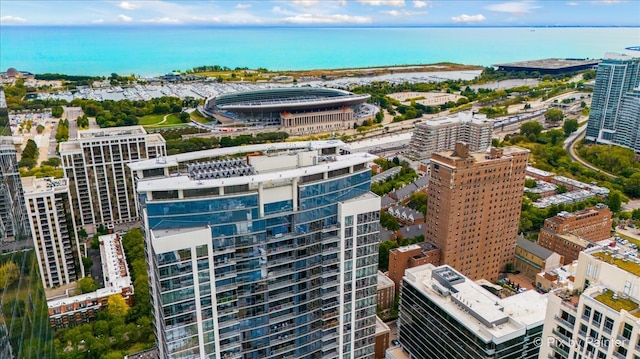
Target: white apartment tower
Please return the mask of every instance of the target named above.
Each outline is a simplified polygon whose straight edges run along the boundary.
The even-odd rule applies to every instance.
[[[75,223],[70,206],[70,199],[68,182],[67,178],[56,179],[52,178],[44,178],[26,177],[22,179],[30,226],[42,281],[45,288],[57,287],[74,281],[84,276],[84,270],[80,260],[81,257]]]
[[[574,284],[574,291],[568,292],[562,288],[551,292],[544,327],[540,358],[590,358],[603,359],[607,358],[634,359],[640,357],[640,280],[640,260],[629,253],[620,253],[618,248],[604,247],[597,247],[580,252]]]
[[[94,225],[132,222],[138,219],[137,209],[135,203],[135,192],[133,179],[126,165],[131,162],[166,156],[165,140],[158,134],[148,134],[142,126],[129,126],[79,131],[77,139],[60,144],[60,153],[65,174],[69,181],[73,209],[77,225],[85,227],[90,234],[95,231]]]
[[[493,122],[487,119],[486,115],[469,112],[460,112],[455,116],[451,116],[438,119],[425,121],[416,125],[409,146],[409,155],[415,159],[429,159],[432,153],[450,150],[454,150],[456,142],[465,142],[469,145],[470,152],[483,151],[490,147],[493,127]]]
[[[149,265],[152,299],[160,358],[336,358],[345,359],[372,358],[374,354],[380,198],[370,192],[370,164],[376,157],[369,154],[339,155],[340,140],[313,142],[279,143],[226,148],[169,156],[161,163],[151,160],[129,164],[137,179]]]

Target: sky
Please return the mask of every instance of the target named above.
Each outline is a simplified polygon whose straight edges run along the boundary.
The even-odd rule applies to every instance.
[[[467,0],[264,0],[257,1],[235,0],[208,0],[200,1],[178,0],[136,0],[120,1],[86,0],[82,1],[48,0],[33,1],[25,0],[0,0],[0,26],[76,25],[91,25],[95,26],[116,25],[151,25],[176,26],[183,25],[234,26],[640,26],[640,0],[523,0],[501,1]]]

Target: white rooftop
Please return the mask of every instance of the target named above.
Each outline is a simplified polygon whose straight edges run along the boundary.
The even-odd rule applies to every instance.
[[[378,270],[377,275],[377,283],[378,287],[391,285],[395,285],[393,281],[382,272]]]
[[[527,291],[502,299],[492,294],[481,286],[458,273],[449,266],[434,267],[431,263],[406,270],[404,279],[457,321],[486,342],[501,343],[525,334],[526,329],[543,324],[546,312],[547,296],[533,291]],[[445,270],[456,274],[457,279],[448,295],[443,295],[438,289],[444,286],[431,275],[436,270]]]
[[[474,124],[478,124],[493,123],[493,121],[488,119],[486,115],[477,113],[473,113],[470,111],[464,111],[462,112],[458,112],[457,114],[439,118],[433,119],[428,120],[420,123],[417,125],[424,126],[440,126],[450,124],[470,123]]]
[[[231,186],[235,185],[252,184],[267,183],[270,181],[281,181],[325,172],[344,168],[350,166],[368,163],[379,157],[366,153],[358,153],[349,155],[335,156],[335,161],[325,162],[315,165],[302,167],[274,172],[269,172],[246,176],[211,179],[194,180],[186,176],[178,176],[145,180],[138,182],[137,192],[162,191],[183,189],[199,189],[211,187]],[[252,146],[244,146],[240,147],[232,147],[236,150]]]
[[[30,194],[37,194],[52,193],[58,191],[68,191],[68,178],[61,178],[57,179],[50,177],[41,178],[37,178],[34,176],[30,176],[28,177],[21,177],[22,184],[25,195],[26,196]]]
[[[146,135],[147,133],[143,126],[137,125],[135,126],[126,126],[94,129],[80,130],[79,129],[78,134],[79,139],[88,139],[100,137],[130,136],[133,135]]]
[[[56,298],[47,301],[48,308],[53,308],[77,302],[83,302],[87,300],[101,298],[115,294],[121,294],[122,290],[128,287],[132,287],[132,283],[129,274],[126,259],[120,238],[120,234],[112,234],[99,237],[100,245],[100,249],[105,287],[93,292],[70,297]]]
[[[403,143],[407,144],[410,142],[413,132],[407,132],[405,133],[388,135],[380,138],[365,139],[348,143],[344,146],[352,152],[359,152],[377,149],[383,150],[391,145],[391,147],[399,145]]]
[[[311,141],[289,142],[283,142],[229,147],[178,154],[155,159],[145,160],[127,164],[133,170],[140,170],[160,168],[175,167],[180,163],[189,162],[204,159],[229,156],[241,153],[246,153],[267,151],[274,150],[278,151],[289,150],[297,150],[306,148],[311,149],[319,149],[337,147],[341,148],[345,145],[342,141],[334,140],[326,141]]]

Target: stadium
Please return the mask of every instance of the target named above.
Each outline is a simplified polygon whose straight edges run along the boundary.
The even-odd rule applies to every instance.
[[[227,127],[277,127],[279,131],[285,131],[291,135],[304,135],[342,131],[353,127],[354,122],[360,124],[364,121],[375,116],[377,109],[374,105],[366,104],[371,95],[358,95],[347,91],[335,89],[303,87],[301,88],[280,88],[259,90],[237,93],[227,94],[207,99],[201,110],[204,114],[217,120],[220,125]]]

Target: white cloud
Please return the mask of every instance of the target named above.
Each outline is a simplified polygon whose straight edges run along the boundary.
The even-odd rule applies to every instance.
[[[455,16],[450,19],[453,21],[459,23],[463,22],[464,23],[468,23],[481,22],[485,20],[486,18],[482,14],[472,15],[463,14],[459,16]]]
[[[295,13],[290,11],[282,8],[278,6],[276,6],[271,9],[271,13],[275,14],[276,15],[282,15],[293,16],[297,14]]]
[[[249,4],[237,4],[235,7],[235,9],[239,9],[241,10],[248,9],[253,5]]]
[[[283,19],[284,22],[296,24],[337,24],[339,23],[344,24],[348,23],[351,24],[362,24],[371,23],[372,19],[370,17],[360,16],[343,15],[339,14],[331,15],[305,14],[298,14],[300,15],[291,16]]]
[[[393,16],[399,16],[404,15],[408,16],[419,15],[425,15],[429,13],[425,11],[409,11],[404,9],[398,10],[393,9],[395,10],[381,11],[379,12]]]
[[[508,13],[514,15],[522,15],[531,13],[532,10],[539,8],[540,7],[533,4],[534,3],[527,1],[522,2],[509,2],[491,5],[487,6],[486,9],[497,12],[501,12]]]
[[[348,5],[347,4],[347,0],[338,0],[339,4],[339,5],[344,6]]]
[[[428,4],[428,2],[427,1],[423,1],[415,0],[417,1],[413,1],[413,7],[416,8],[422,8],[427,6]]]
[[[406,5],[404,0],[358,0],[356,1],[362,4],[374,6],[379,6],[383,5],[390,6],[402,7]]]
[[[295,5],[305,7],[312,7],[318,4],[318,0],[294,0],[291,2]]]
[[[619,3],[626,2],[625,0],[597,0],[599,1],[594,1],[594,3],[599,4],[606,5],[610,5]]]
[[[177,24],[181,22],[177,19],[175,19],[167,17],[163,17],[161,18],[156,18],[141,20],[141,22],[146,23],[169,24]]]
[[[580,5],[576,2],[567,2],[566,5],[571,6],[577,6]]]
[[[121,14],[116,17],[116,21],[121,22],[131,22],[133,19],[131,17]]]
[[[26,19],[16,16],[4,16],[0,18],[0,23],[6,24],[10,24],[25,23],[26,21]]]
[[[119,7],[126,10],[133,10],[137,9],[141,7],[140,5],[130,3],[126,1],[122,1],[118,6]]]
[[[93,24],[100,24],[104,23],[104,19],[100,18],[102,19],[97,19],[92,21]]]

